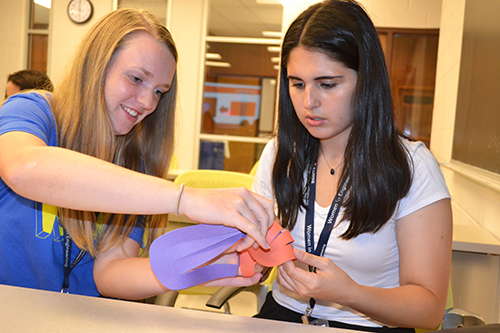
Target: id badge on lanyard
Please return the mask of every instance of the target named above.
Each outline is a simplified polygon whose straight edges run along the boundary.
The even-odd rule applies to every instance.
[[[314,245],[314,227],[315,201],[317,164],[315,163],[312,169],[311,181],[307,193],[307,207],[305,223],[305,246],[306,252],[319,256],[324,256],[329,238],[342,205],[350,182],[350,176],[346,176],[342,181],[338,191],[332,203],[325,222],[323,229],[321,233],[316,248]],[[308,306],[303,316],[301,317],[304,324],[312,324],[309,320],[316,302],[314,298],[311,298]],[[316,272],[316,267],[309,266],[309,272]]]

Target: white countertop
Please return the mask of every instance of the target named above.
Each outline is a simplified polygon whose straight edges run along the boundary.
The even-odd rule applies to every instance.
[[[311,326],[298,324],[216,313],[167,307],[149,304],[75,295],[0,285],[0,332],[118,332],[122,333],[131,332],[167,332],[171,333],[182,332],[194,332],[198,333],[211,332],[223,333],[246,332],[250,333],[277,332],[285,332],[289,333],[300,332],[324,332],[323,327]],[[352,330],[330,329],[329,332],[344,333],[352,333]]]
[[[485,228],[477,224],[452,202],[453,216],[453,250],[460,251],[484,254],[489,254],[500,255],[500,240],[497,238]]]
[[[453,250],[476,253],[500,255],[500,241],[484,228],[476,225],[463,225],[457,224],[453,226]]]

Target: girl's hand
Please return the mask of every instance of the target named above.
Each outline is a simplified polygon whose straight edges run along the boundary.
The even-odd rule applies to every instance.
[[[211,224],[221,224],[230,227],[234,227],[240,230],[248,236],[238,244],[237,250],[241,251],[253,245],[255,249],[259,246],[265,249],[269,249],[269,245],[265,238],[268,229],[272,224],[274,220],[274,205],[272,201],[252,192],[245,188],[223,189],[204,189],[185,187],[179,205],[179,213],[185,215],[192,220],[202,223]]]
[[[350,292],[357,284],[341,269],[329,259],[310,254],[294,248],[294,253],[298,261],[306,265],[310,265],[316,267],[316,273],[304,269],[296,266],[294,262],[289,261],[278,267],[278,281],[284,287],[303,297],[311,297],[324,300],[333,301],[342,305],[348,299]]]

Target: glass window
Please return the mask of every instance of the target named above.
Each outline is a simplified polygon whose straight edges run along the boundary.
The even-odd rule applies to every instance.
[[[424,142],[429,147],[432,119],[434,96],[438,41],[438,30],[388,29],[382,29],[379,33],[386,58],[394,103],[397,128],[414,139]]]
[[[202,124],[201,133],[212,134],[223,134],[255,137],[272,132],[273,128],[277,70],[274,63],[269,59],[273,56],[268,51],[266,45],[250,44],[223,43],[209,42],[206,48],[210,50],[210,54],[220,55],[220,62],[206,61],[204,90],[202,112]]]
[[[498,13],[500,13],[500,2],[467,1],[465,9],[465,17],[463,25],[463,36],[460,61],[460,72],[458,78],[457,106],[454,130],[452,159],[493,173],[500,174],[500,118],[499,114],[500,96],[498,92],[500,85],[500,64],[498,60],[500,56],[500,27],[498,23]],[[484,179],[485,183],[493,183],[493,181]]]
[[[30,29],[42,29],[47,30],[49,27],[49,19],[51,4],[51,0],[45,1],[37,0],[33,0],[32,5],[31,16]]]
[[[27,65],[29,69],[35,69],[44,72],[47,70],[48,44],[48,37],[49,21],[51,4],[51,0],[32,0],[31,2],[30,19],[28,33],[28,48],[29,52]]]
[[[209,12],[209,22],[205,60],[205,75],[200,136],[200,150],[199,169],[221,169],[248,173],[259,158],[262,150],[274,130],[278,67],[282,14],[282,7],[277,1],[272,4],[259,2],[247,4],[230,0],[211,0]]]
[[[425,143],[429,147],[430,140],[436,69],[437,59],[438,35],[404,34],[394,34],[393,44],[391,70],[391,85],[393,93],[396,111],[396,119],[399,128],[412,137]]]

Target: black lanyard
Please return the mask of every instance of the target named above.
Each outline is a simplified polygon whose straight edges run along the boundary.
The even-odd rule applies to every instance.
[[[64,230],[63,248],[64,254],[64,260],[63,264],[64,274],[64,278],[62,286],[61,293],[65,292],[69,294],[69,278],[72,270],[83,258],[87,252],[87,251],[81,249],[71,265],[70,266],[71,252],[72,244],[72,240],[69,234]]]
[[[314,254],[318,256],[323,256],[326,250],[327,243],[345,197],[350,180],[349,175],[343,179],[338,192],[333,201],[328,214],[322,231],[320,235],[316,249],[314,249],[314,223],[316,182],[316,164],[313,165],[311,181],[307,193],[307,207],[305,225],[305,246],[306,252]]]
[[[323,256],[326,250],[327,244],[331,233],[345,197],[350,181],[350,177],[346,176],[342,181],[338,191],[332,203],[329,211],[322,231],[319,238],[316,248],[314,248],[314,225],[315,203],[316,182],[317,172],[317,164],[315,163],[311,171],[311,181],[306,194],[307,207],[304,232],[305,232],[305,248],[306,252],[319,256]],[[315,305],[315,301],[312,297],[305,313],[302,317],[303,322],[307,324],[310,316]],[[316,271],[316,267],[309,266],[309,271],[314,272]]]

